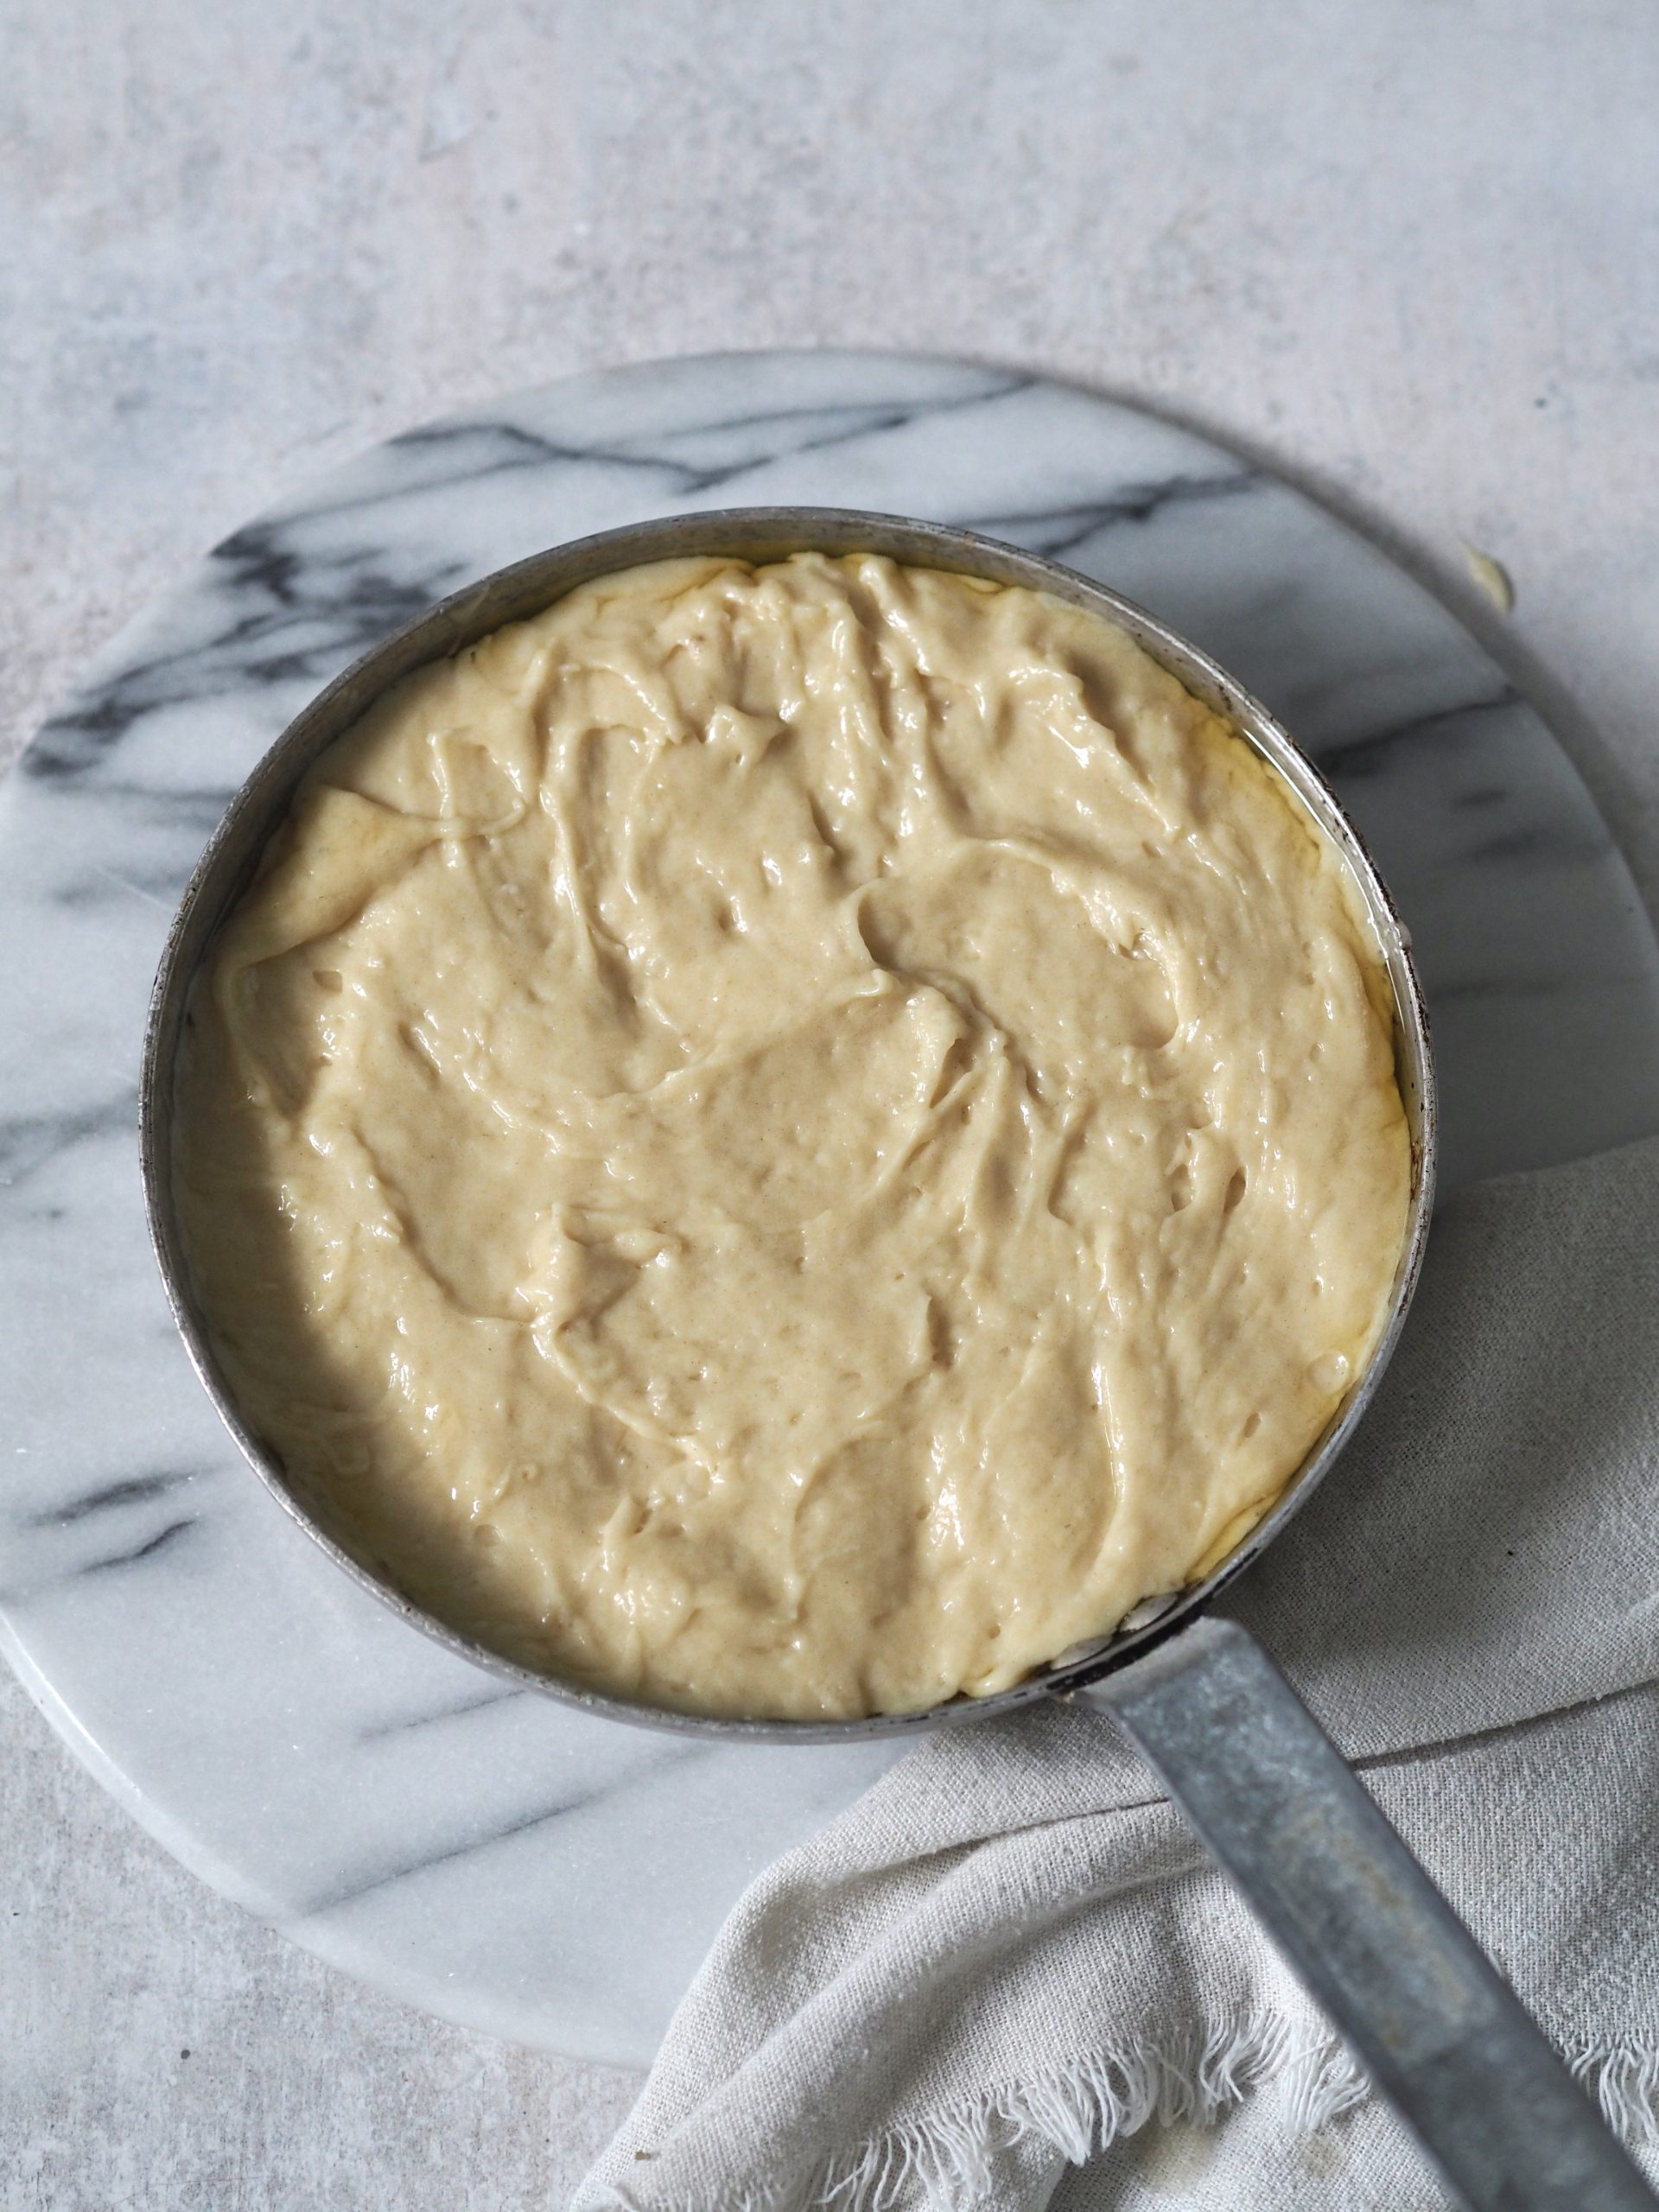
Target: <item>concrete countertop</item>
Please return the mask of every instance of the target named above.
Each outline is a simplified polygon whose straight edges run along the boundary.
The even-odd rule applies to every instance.
[[[1497,649],[1551,715],[1659,905],[1659,741],[1655,734],[1659,520],[1650,487],[1659,385],[1659,35],[1644,0],[1595,0],[1579,9],[1395,0],[1366,11],[1287,0],[1268,29],[1218,0],[1020,0],[620,1],[610,5],[288,7],[3,0],[0,46],[18,60],[0,86],[1,573],[10,618],[0,682],[0,766],[10,760],[83,658],[194,554],[317,469],[430,414],[594,365],[720,347],[817,343],[934,349],[1052,372],[1150,403],[1279,467],[1402,552]],[[190,1880],[104,1799],[7,1677],[1,1679],[0,2212],[141,2207],[499,2208],[557,2204],[627,2107],[630,2078],[499,2047],[396,2006],[322,1967]],[[1507,618],[1469,569],[1465,542],[1501,560],[1517,593]]]

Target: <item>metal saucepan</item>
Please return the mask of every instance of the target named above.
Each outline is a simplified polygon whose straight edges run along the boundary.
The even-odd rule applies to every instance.
[[[645,523],[554,549],[482,579],[395,632],[334,682],[283,732],[233,800],[188,885],[162,957],[150,1009],[141,1088],[141,1150],[150,1230],[170,1304],[194,1367],[244,1455],[283,1505],[355,1581],[455,1653],[522,1686],[619,1720],[724,1738],[817,1743],[982,1719],[1039,1697],[1086,1692],[1113,1710],[1290,1961],[1460,2196],[1480,2212],[1586,2212],[1656,2203],[1522,2008],[1369,1798],[1265,1651],[1238,1625],[1205,1617],[1209,1603],[1271,1542],[1332,1466],[1373,1394],[1397,1338],[1421,1268],[1433,1192],[1436,1120],[1427,1017],[1406,931],[1356,830],[1318,773],[1271,716],[1209,658],[1144,611],[1069,570],[1027,553],[945,526],[837,510],[737,510]],[[1393,990],[1397,1067],[1411,1141],[1413,1192],[1387,1325],[1370,1360],[1275,1507],[1212,1574],[1178,1594],[1142,1605],[1109,1638],[1068,1653],[1002,1694],[845,1724],[709,1719],[613,1699],[521,1668],[435,1620],[344,1551],[290,1489],[277,1458],[243,1422],[216,1357],[181,1239],[174,1189],[173,1072],[192,982],[309,766],[393,682],[550,604],[589,579],[651,560],[722,553],[760,563],[801,551],[859,552],[1037,589],[1113,620],[1252,744],[1344,859],[1371,919]]]

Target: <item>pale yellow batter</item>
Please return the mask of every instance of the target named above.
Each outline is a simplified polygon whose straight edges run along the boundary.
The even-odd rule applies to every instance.
[[[807,556],[756,570],[730,560],[669,563],[619,575],[405,681],[321,760],[199,992],[181,1077],[179,1154],[188,1246],[225,1368],[246,1415],[340,1539],[444,1619],[512,1656],[626,1696],[728,1714],[841,1717],[997,1689],[1224,1556],[1289,1479],[1376,1340],[1402,1248],[1410,1170],[1384,982],[1344,871],[1249,747],[1114,627],[1039,595],[861,558]]]

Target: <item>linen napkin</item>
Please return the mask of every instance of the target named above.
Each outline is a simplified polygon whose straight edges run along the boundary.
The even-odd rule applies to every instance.
[[[1079,1700],[931,1734],[842,1817],[760,1876],[739,1903],[681,2007],[630,2120],[576,2196],[576,2212],[768,2212],[1167,2208],[1431,2207],[1445,2202],[1427,2170],[1107,1715]],[[1224,1605],[1265,1640],[1400,1829],[1647,2165],[1659,2163],[1659,1138],[1565,1167],[1485,1184],[1444,1205],[1405,1337],[1364,1424],[1319,1495]]]

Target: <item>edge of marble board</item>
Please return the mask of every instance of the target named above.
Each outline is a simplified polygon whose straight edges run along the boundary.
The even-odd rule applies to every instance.
[[[67,1706],[16,1639],[8,1623],[0,1627],[0,1643],[35,1702],[86,1766],[170,1853],[213,1886],[293,1936],[308,1949],[378,1987],[456,2018],[463,2015],[450,1993],[439,1986],[388,1972],[385,1952],[356,1946],[310,1920],[296,1924],[291,1909],[258,1890],[147,1799]],[[1206,447],[1228,451],[1227,442],[1143,404],[1052,377],[1004,375],[988,366],[918,356],[836,353],[827,356],[765,353],[690,357],[702,369],[751,367],[759,363],[813,361],[833,372],[853,361],[878,375],[908,366],[919,378],[956,376],[982,379],[981,391],[1039,384],[1073,392],[1079,399],[1116,409]],[[1319,510],[1380,563],[1407,578],[1490,661],[1502,662],[1485,640],[1472,636],[1433,589],[1351,520],[1267,463],[1250,463],[1272,481],[1286,483],[1292,496]],[[172,592],[188,588],[198,563],[174,580],[94,657],[76,692],[95,690],[105,671],[118,671]],[[312,482],[307,493],[272,505],[264,520],[315,512],[315,495],[332,480],[362,471],[393,440],[372,448]],[[682,368],[689,363],[669,360],[570,379],[545,390],[569,393],[573,386],[601,387]],[[424,428],[426,431],[477,423],[543,395],[533,392],[467,410]],[[1611,832],[1597,815],[1619,869],[1624,866]],[[505,2032],[499,2016],[487,2023],[472,2022],[493,2034]],[[1632,881],[1629,882],[1633,911],[1648,921]],[[528,2031],[523,2039],[549,2049],[545,2036]],[[637,2055],[618,2053],[613,2063],[637,2063]],[[316,687],[308,679],[301,687],[302,696]],[[419,429],[403,436],[412,442],[423,435]],[[597,2056],[590,2040],[584,2055]]]

